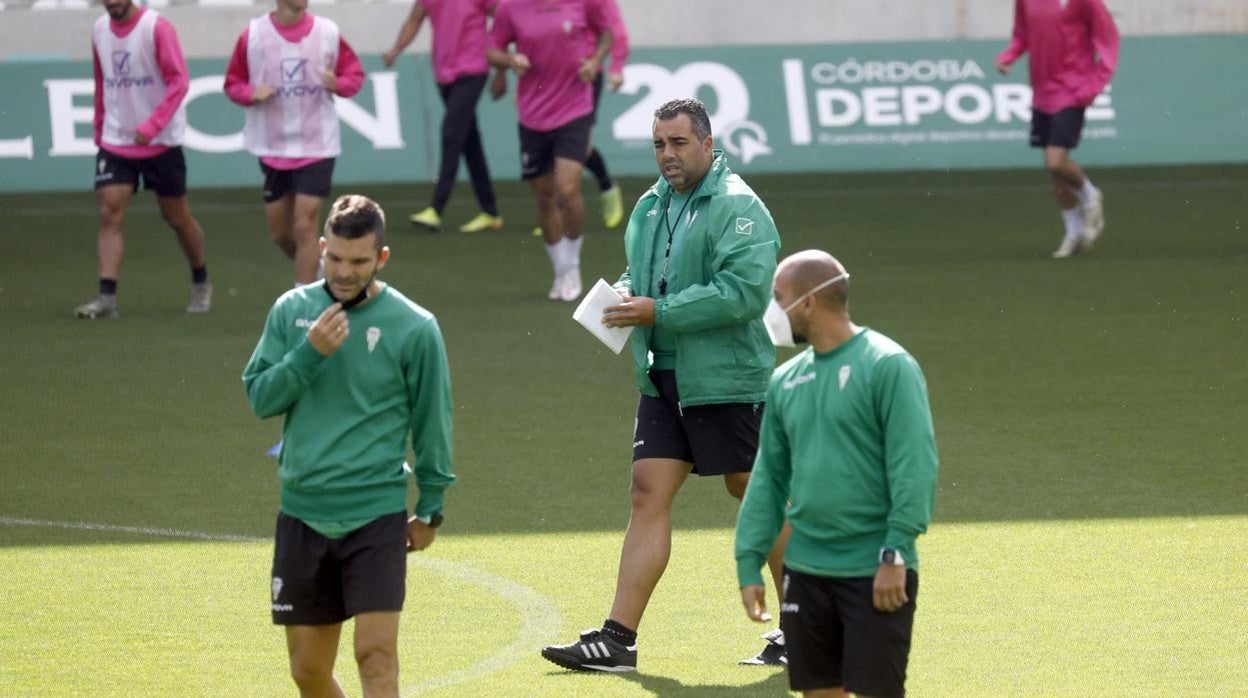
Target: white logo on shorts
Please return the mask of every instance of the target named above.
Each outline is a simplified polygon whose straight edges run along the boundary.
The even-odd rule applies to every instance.
[[[272,593],[273,601],[276,602],[280,594],[280,592],[283,587],[283,580],[279,577],[274,577],[272,581]]]

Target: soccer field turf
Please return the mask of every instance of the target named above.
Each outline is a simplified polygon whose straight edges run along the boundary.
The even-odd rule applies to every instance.
[[[941,459],[936,519],[920,546],[924,564],[908,686],[912,695],[1241,695],[1247,692],[1248,484],[1247,167],[1093,170],[1106,195],[1107,231],[1093,254],[1061,262],[1047,258],[1061,234],[1041,171],[748,177],[774,213],[787,253],[814,246],[830,250],[853,272],[853,318],[898,340],[918,358],[929,380]],[[70,310],[95,292],[95,208],[93,194],[0,196],[7,230],[0,234],[0,360],[4,381],[0,450],[0,695],[291,695],[281,631],[268,624],[269,546],[277,494],[274,462],[262,456],[281,426],[251,415],[238,378],[274,298],[290,285],[290,266],[267,239],[257,190],[193,192],[191,207],[206,230],[217,303],[206,317],[183,314],[190,277],[148,194],[129,213],[119,321],[75,321]],[[505,182],[499,188],[507,228],[500,233],[427,235],[408,229],[405,215],[424,206],[428,187],[359,187],[390,211],[393,258],[382,277],[437,314],[446,337],[454,379],[457,485],[448,492],[446,525],[429,553],[412,557],[400,647],[405,695],[662,695],[783,694],[783,672],[734,664],[762,646],[739,606],[730,549],[735,505],[717,481],[690,481],[676,502],[673,559],[642,625],[638,676],[570,675],[538,658],[538,647],[600,623],[610,604],[619,544],[628,513],[628,455],[636,399],[626,359],[611,354],[569,319],[573,305],[545,300],[549,271],[525,188]],[[590,225],[583,264],[587,282],[623,269],[621,234]],[[469,188],[461,183],[445,218],[450,229],[473,214]],[[359,695],[346,629],[337,672],[349,694]],[[635,197],[648,182],[625,180],[626,195]]]

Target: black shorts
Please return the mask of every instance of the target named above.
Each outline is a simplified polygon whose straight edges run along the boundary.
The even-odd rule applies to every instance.
[[[280,625],[322,625],[338,623],[364,612],[397,612],[402,610],[405,595],[407,540],[407,516],[405,511],[380,517],[340,539],[330,539],[317,532],[298,519],[280,512],[277,518],[272,576],[272,614],[274,623]]]
[[[158,197],[178,198],[186,195],[186,164],[182,147],[175,146],[154,157],[141,159],[130,159],[100,148],[97,153],[94,189],[120,184],[130,184],[133,191],[138,192],[141,179],[144,189],[154,191]]]
[[[301,194],[323,198],[328,196],[332,187],[332,176],[336,158],[326,158],[294,170],[278,170],[260,162],[260,168],[264,176],[262,197],[265,203],[271,203],[281,199],[289,194]]]
[[[592,113],[578,118],[551,131],[536,131],[519,124],[519,137],[521,152],[521,177],[526,180],[541,176],[551,171],[556,157],[572,160],[583,163],[587,155],[594,118]]]
[[[873,608],[873,577],[837,579],[811,575],[786,568],[784,572],[784,595],[780,620],[785,639],[791,690],[802,691],[843,686],[847,692],[881,698],[903,697],[918,586],[918,574],[912,570],[906,572],[906,591],[909,601],[891,614]]]
[[[751,471],[757,451],[763,403],[727,403],[680,407],[675,372],[668,370],[651,370],[650,380],[659,392],[659,397],[641,396],[637,411],[633,449],[633,461],[648,458],[669,458],[694,463],[694,474],[709,476]]]
[[[1039,148],[1054,146],[1074,150],[1078,145],[1085,119],[1085,108],[1073,107],[1060,110],[1052,114],[1033,109],[1030,136],[1030,146]]]

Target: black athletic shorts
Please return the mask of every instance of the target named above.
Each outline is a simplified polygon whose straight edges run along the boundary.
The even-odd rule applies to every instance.
[[[97,152],[94,189],[117,184],[130,184],[136,193],[142,180],[143,189],[154,191],[158,197],[176,198],[185,196],[187,170],[182,147],[177,146],[151,158],[131,159],[110,152],[101,148]]]
[[[274,556],[272,570],[272,614],[274,623],[280,625],[322,625],[338,623],[364,612],[397,612],[402,610],[406,586],[407,522],[406,511],[380,517],[340,539],[330,539],[317,532],[298,519],[279,512],[276,524]]]
[[[521,173],[523,179],[532,179],[543,175],[553,170],[555,158],[559,157],[583,163],[586,158],[590,141],[590,132],[594,122],[593,113],[578,118],[551,131],[536,131],[519,124],[519,138],[521,153]]]
[[[911,569],[906,572],[906,591],[909,601],[891,614],[873,608],[873,577],[836,579],[806,574],[785,567],[784,594],[780,620],[787,650],[790,687],[794,692],[842,686],[848,692],[880,698],[898,698],[903,696],[918,587],[918,574]]]
[[[637,411],[633,449],[633,461],[648,458],[671,458],[693,463],[695,475],[709,476],[751,471],[757,450],[764,403],[727,403],[680,407],[675,372],[668,370],[651,370],[650,380],[659,392],[659,397],[641,396]]]
[[[1030,136],[1030,146],[1040,148],[1051,146],[1062,147],[1072,151],[1078,145],[1085,119],[1085,108],[1073,107],[1060,110],[1052,114],[1033,109]]]
[[[301,194],[323,198],[329,196],[332,186],[332,176],[336,158],[326,158],[294,170],[278,170],[260,162],[260,168],[264,176],[262,197],[265,203],[271,203],[281,199],[289,194]]]

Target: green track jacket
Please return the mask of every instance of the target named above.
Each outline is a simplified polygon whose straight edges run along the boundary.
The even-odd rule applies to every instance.
[[[695,192],[687,213],[692,222],[673,242],[667,293],[655,300],[655,324],[676,333],[676,375],[681,405],[762,402],[777,354],[760,319],[770,298],[780,239],[768,208],[747,184],[729,169],[721,151],[715,150],[712,167]],[[625,239],[628,268],[615,285],[639,296],[649,295],[656,236],[667,236],[661,222],[673,188],[662,177],[639,199],[629,219]],[[636,386],[645,395],[658,396],[648,376],[651,327],[636,327],[631,342]]]

